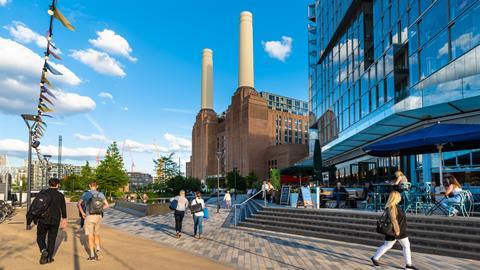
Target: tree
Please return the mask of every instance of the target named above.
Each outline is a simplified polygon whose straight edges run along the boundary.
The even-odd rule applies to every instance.
[[[155,167],[157,175],[161,180],[166,181],[167,181],[172,178],[181,174],[180,171],[179,166],[173,159],[173,157],[174,153],[170,153],[169,155],[165,156],[159,156],[161,157],[155,160],[154,161]]]
[[[279,190],[280,188],[281,183],[280,182],[280,170],[278,169],[271,169],[270,172],[270,180],[273,186],[276,190]]]
[[[96,170],[96,176],[99,183],[100,189],[104,190],[109,194],[110,200],[111,198],[112,192],[118,191],[121,188],[128,184],[128,176],[126,171],[124,168],[123,159],[121,156],[116,142],[113,142],[107,149],[107,153]]]
[[[81,175],[80,173],[81,179],[81,187],[79,187],[83,190],[88,188],[88,184],[95,180],[95,176],[94,172],[90,166],[88,161],[86,161],[86,163],[81,169]]]
[[[188,193],[188,192],[193,191],[193,192],[197,191],[201,191],[201,184],[199,180],[195,178],[186,178],[180,175],[170,178],[167,182],[167,186],[168,190],[172,192],[174,194],[178,194],[180,190],[183,190]]]
[[[253,188],[258,187],[260,186],[257,177],[253,171],[251,171],[245,178],[247,186],[247,188]]]
[[[64,190],[68,191],[72,191],[76,190],[81,189],[83,190],[84,188],[82,185],[82,183],[81,176],[76,174],[72,174],[64,177],[61,182],[62,188]]]
[[[216,189],[217,187],[217,178],[215,177],[209,177],[211,178],[207,178],[206,181],[207,187],[210,189]],[[219,181],[220,188],[225,188],[225,178],[220,178]]]
[[[238,172],[239,171],[230,171],[232,172],[228,172],[226,178],[226,182],[228,189],[235,189],[235,181],[237,190],[243,191],[247,189],[247,183],[244,177],[241,176]]]

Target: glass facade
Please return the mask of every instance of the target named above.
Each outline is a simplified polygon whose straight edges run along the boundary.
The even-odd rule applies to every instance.
[[[267,100],[267,104],[268,108],[279,111],[286,112],[298,115],[307,116],[308,114],[308,103],[304,101],[286,97],[267,92],[260,92],[260,96]]]
[[[360,126],[368,124],[373,119],[382,119],[387,111],[407,111],[469,98],[480,96],[480,0],[380,0],[366,1],[318,0],[309,7],[308,43],[309,53],[309,103],[313,117],[310,124],[318,129],[320,144],[331,146],[337,141],[347,140]],[[344,164],[344,172],[336,176],[352,175],[355,169]],[[387,162],[388,166],[396,166],[396,163]],[[335,155],[343,154],[340,150],[336,150]],[[381,171],[379,164],[374,170]],[[470,155],[478,152],[470,151]]]

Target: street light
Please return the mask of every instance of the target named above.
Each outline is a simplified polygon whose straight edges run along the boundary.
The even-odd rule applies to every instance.
[[[235,203],[237,200],[237,180],[236,182],[237,168],[235,167],[233,168],[234,174],[234,186],[235,190],[234,197]]]
[[[218,151],[216,152],[217,162],[218,160],[217,165],[217,213],[219,213],[220,205],[220,199],[219,192],[220,186],[219,188],[220,178],[220,159],[221,159],[223,155],[223,151]]]
[[[38,147],[40,143],[36,140],[34,146],[32,141],[33,133],[33,128],[34,126],[29,122],[34,122],[38,119],[36,115],[26,114],[22,114],[21,116],[25,122],[27,126],[29,133],[28,154],[28,162],[27,183],[27,212],[30,208],[31,202],[31,192],[32,170],[32,147]],[[27,229],[29,229],[28,226],[27,224]]]
[[[42,189],[46,189],[44,188],[48,185],[49,171],[50,171],[49,166],[49,161],[52,156],[47,154],[48,155],[43,155],[44,161],[46,162],[45,177],[45,183],[43,187],[42,185]]]

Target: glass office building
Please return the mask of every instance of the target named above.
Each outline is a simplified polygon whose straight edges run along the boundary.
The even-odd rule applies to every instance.
[[[401,168],[412,181],[430,181],[438,178],[438,156],[434,154],[388,158],[376,158],[365,155],[361,147],[388,136],[420,128],[433,123],[480,123],[480,0],[318,0],[308,7],[309,87],[311,127],[317,129],[322,148],[324,164],[337,167],[335,177],[350,184],[361,184],[365,181],[381,181],[390,179],[397,168]],[[446,153],[445,165],[447,172],[456,172],[462,182],[480,186],[480,155],[479,146],[472,146],[472,150]]]

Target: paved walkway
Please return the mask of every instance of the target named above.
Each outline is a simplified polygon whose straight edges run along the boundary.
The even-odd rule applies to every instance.
[[[75,220],[71,221],[67,229],[60,231],[57,240],[58,251],[55,257],[55,262],[51,264],[39,265],[38,261],[40,256],[35,238],[36,234],[36,228],[26,232],[24,223],[25,215],[24,210],[20,210],[18,214],[8,221],[0,225],[0,270],[26,270],[37,269],[60,270],[77,270],[84,269],[101,270],[105,269],[120,270],[126,269],[130,270],[139,269],[145,270],[154,269],[231,269],[231,267],[191,253],[165,246],[160,243],[143,238],[140,238],[106,226],[102,228],[102,244],[105,257],[102,261],[90,262],[86,260],[88,254],[85,248],[86,239]],[[68,215],[74,217],[76,215]]]
[[[133,235],[155,240],[161,243],[213,259],[219,262],[231,265],[239,269],[327,269],[331,270],[356,269],[373,269],[369,259],[375,251],[376,247],[334,241],[315,238],[300,237],[286,234],[272,233],[256,230],[235,229],[226,224],[225,220],[229,213],[222,209],[221,214],[216,214],[213,205],[210,209],[211,218],[205,222],[204,240],[193,239],[193,222],[190,215],[186,215],[184,221],[184,231],[186,235],[180,239],[174,238],[174,223],[173,214],[138,218],[114,209],[107,211],[104,223],[115,228]],[[458,269],[469,270],[480,269],[480,261],[461,259],[418,253],[414,253],[413,258],[415,265],[421,269]],[[380,260],[384,264],[376,269],[403,269],[404,265],[401,250],[392,250]]]

